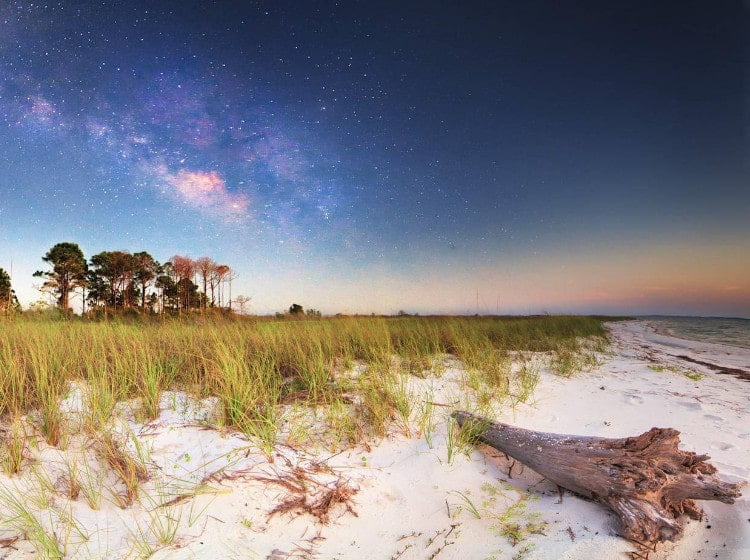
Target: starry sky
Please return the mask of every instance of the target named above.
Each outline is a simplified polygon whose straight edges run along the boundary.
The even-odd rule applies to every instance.
[[[444,2],[70,1],[58,2],[0,1],[0,267],[13,271],[13,284],[24,305],[41,298],[31,274],[45,265],[40,258],[55,242],[76,241],[88,257],[103,250],[148,251],[163,263],[175,254],[207,255],[237,271],[234,293],[252,297],[252,313],[283,311],[294,302],[330,313],[541,313],[654,313],[750,316],[750,11],[743,2],[540,2]]]

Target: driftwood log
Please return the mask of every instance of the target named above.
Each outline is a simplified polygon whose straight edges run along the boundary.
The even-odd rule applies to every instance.
[[[616,513],[619,523],[617,530],[621,536],[645,545],[667,540],[678,540],[682,534],[681,516],[685,514],[694,519],[700,519],[702,511],[693,500],[716,500],[731,504],[740,494],[739,485],[722,481],[715,476],[716,468],[705,461],[710,457],[678,449],[679,431],[668,428],[654,428],[638,436],[617,439],[566,435],[533,431],[491,421],[467,412],[457,411],[452,414],[462,428],[467,424],[478,440],[514,458],[561,487],[607,506]]]

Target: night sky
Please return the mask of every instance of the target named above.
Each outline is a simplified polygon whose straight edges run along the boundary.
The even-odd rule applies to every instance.
[[[13,271],[13,283],[24,305],[41,298],[31,273],[45,266],[40,257],[58,241],[78,242],[87,257],[104,250],[148,251],[162,263],[175,254],[211,257],[236,269],[235,293],[251,296],[253,313],[281,312],[294,302],[325,312],[516,313],[565,312],[710,314],[750,317],[750,13],[742,2],[354,2],[136,1],[118,2],[0,2],[0,267]]]

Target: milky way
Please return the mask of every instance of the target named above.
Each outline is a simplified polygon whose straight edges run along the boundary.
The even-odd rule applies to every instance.
[[[291,299],[329,311],[516,312],[563,311],[729,311],[750,306],[747,264],[711,260],[712,276],[685,283],[675,274],[681,263],[701,263],[748,248],[750,200],[748,185],[743,7],[728,3],[706,8],[635,3],[627,8],[591,3],[565,7],[542,2],[504,4],[495,2],[378,4],[311,2],[17,2],[0,4],[0,268],[15,264],[14,284],[26,304],[39,297],[30,275],[51,243],[77,241],[88,255],[105,249],[149,250],[162,261],[174,254],[209,255],[236,268],[239,288],[254,298],[254,311],[269,312],[288,306]]]
[[[181,76],[179,71],[171,71],[169,78],[160,72],[137,78],[124,78],[139,83],[131,97],[112,90],[78,89],[78,82],[66,79],[62,88],[55,77],[9,76],[3,89],[4,111],[8,123],[19,135],[44,136],[61,143],[81,141],[102,158],[109,173],[139,178],[141,186],[152,189],[170,199],[221,220],[231,222],[254,220],[275,224],[295,222],[309,225],[317,219],[327,219],[333,209],[336,193],[330,182],[324,184],[315,169],[328,166],[324,156],[301,148],[299,143],[282,130],[279,120],[261,104],[224,90],[218,76],[212,74],[200,81]],[[136,204],[140,196],[135,191],[132,204]],[[71,99],[78,109],[70,112]],[[64,60],[67,53],[59,51],[58,56]],[[275,208],[284,208],[283,217]]]

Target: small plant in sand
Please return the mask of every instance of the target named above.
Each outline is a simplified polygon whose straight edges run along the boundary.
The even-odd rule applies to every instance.
[[[471,499],[467,492],[454,491],[449,493],[460,498],[460,503],[455,511],[455,515],[459,515],[461,511],[468,511],[473,517],[480,520],[482,516],[476,506]]]
[[[551,363],[552,371],[556,374],[563,377],[570,377],[572,374],[581,369],[581,364],[575,352],[571,349],[563,348],[556,352]]]
[[[149,528],[143,528],[139,523],[134,528],[130,530],[130,543],[131,547],[129,553],[126,557],[128,558],[147,559],[154,555],[157,551],[159,547],[153,543],[153,538]]]
[[[150,522],[148,530],[160,545],[169,545],[173,543],[175,539],[182,520],[182,511],[181,500],[175,498],[168,485],[161,483],[154,484],[154,492],[146,495],[145,504]]]
[[[451,464],[456,454],[457,442],[457,433],[459,429],[450,417],[446,421],[446,440],[447,460],[448,464]]]
[[[18,416],[14,415],[10,420],[3,433],[0,440],[0,462],[2,465],[2,470],[8,475],[14,475],[20,473],[25,460],[27,452],[28,438],[24,421]]]
[[[124,509],[132,505],[138,494],[138,490],[141,482],[145,481],[148,477],[145,467],[124,450],[122,444],[118,442],[116,436],[108,432],[101,433],[97,441],[97,450],[101,458],[116,476],[123,486],[122,490],[111,489],[112,496],[116,504]]]
[[[60,523],[60,532],[62,533],[57,539],[62,541],[67,556],[77,557],[78,553],[70,554],[71,547],[78,545],[79,547],[90,540],[92,535],[84,524],[75,518],[73,512],[72,503],[68,502],[68,507],[59,507],[55,509]]]
[[[60,483],[64,485],[64,493],[69,499],[74,501],[77,500],[81,492],[81,486],[79,480],[79,464],[75,459],[69,458],[65,458],[64,462],[65,468],[65,472],[63,477],[61,477]]]
[[[661,372],[668,371],[679,374],[693,381],[699,381],[703,379],[703,374],[690,370],[686,370],[673,366],[667,366],[660,364],[649,364],[648,367],[650,369],[657,372]]]
[[[356,390],[362,398],[358,407],[366,425],[370,426],[375,437],[384,437],[387,433],[387,427],[397,420],[400,429],[409,435],[409,419],[411,411],[411,404],[403,376],[381,364],[379,367],[369,369],[356,380]]]
[[[547,524],[538,512],[528,512],[528,503],[539,498],[527,492],[521,491],[506,483],[504,487],[505,493],[496,485],[485,483],[482,488],[487,497],[482,506],[493,512],[488,516],[493,522],[492,527],[499,535],[505,537],[514,547],[526,540],[531,534],[543,534]],[[516,500],[499,512],[495,510],[499,497],[508,497],[507,492],[515,492],[517,496]],[[530,548],[523,546],[523,552],[527,552]]]
[[[604,347],[602,342],[595,338],[591,340],[572,337],[559,342],[554,350],[551,364],[551,368],[554,373],[563,377],[569,377],[578,371],[590,369],[596,367],[601,364],[599,356],[603,351]]]
[[[353,405],[344,398],[334,398],[325,410],[325,422],[327,427],[326,434],[326,443],[331,449],[336,450],[343,449],[364,440],[365,438],[365,432],[362,421],[361,416],[353,413]]]
[[[226,425],[235,427],[247,435],[258,439],[262,448],[268,455],[272,453],[281,416],[278,407],[281,395],[280,379],[275,374],[273,357],[265,352],[251,360],[246,360],[243,347],[233,347],[217,340],[214,360],[206,361],[204,366],[209,373],[209,379],[217,395],[223,403],[223,421]]]
[[[315,426],[315,412],[304,406],[299,403],[295,403],[286,409],[283,416],[283,430],[286,437],[284,442],[292,447],[299,447],[320,438]]]
[[[141,395],[141,410],[145,420],[153,420],[158,417],[160,409],[160,399],[165,380],[163,372],[160,367],[149,360],[143,367],[142,374],[138,379]]]
[[[43,510],[50,509],[54,504],[54,497],[56,493],[55,486],[50,477],[48,472],[38,464],[34,464],[30,469],[27,479],[29,486],[25,492],[25,496],[29,502],[39,510]]]
[[[446,435],[447,462],[451,464],[457,453],[462,453],[468,456],[473,452],[479,437],[487,427],[486,421],[475,419],[465,423],[460,428],[449,415],[446,419],[447,437]]]
[[[491,528],[500,536],[506,538],[512,546],[523,545],[513,557],[522,559],[534,546],[525,542],[531,534],[543,534],[547,524],[537,512],[528,512],[527,507],[529,501],[535,499],[530,493],[520,491],[507,483],[503,486],[485,481],[481,488],[482,494],[481,502],[477,505],[468,492],[453,491],[448,494],[458,498],[458,503],[454,505],[452,517],[460,516],[465,511],[477,519],[488,519],[491,523]],[[501,503],[508,504],[501,507]]]
[[[423,436],[429,448],[433,449],[433,434],[435,429],[434,418],[435,413],[434,408],[433,397],[430,392],[421,403],[417,415],[416,422],[418,426],[418,436]]]
[[[30,541],[41,558],[48,560],[56,560],[64,557],[64,552],[51,528],[53,521],[51,512],[48,512],[48,519],[44,520],[32,511],[24,497],[24,492],[17,487],[11,489],[0,485],[0,507],[3,511],[4,524],[20,532]]]
[[[34,398],[39,408],[37,412],[40,430],[49,445],[56,446],[60,444],[63,436],[63,424],[64,418],[60,409],[60,401],[64,393],[66,382],[65,378],[58,373],[63,367],[59,359],[49,359],[60,355],[50,351],[40,350],[39,354],[33,351],[31,367],[34,380],[33,386],[35,391]]]
[[[118,383],[108,370],[98,368],[92,364],[86,364],[87,382],[84,393],[84,429],[91,435],[97,434],[100,429],[105,427],[109,424],[119,398],[124,397],[124,393],[118,390]]]
[[[215,498],[213,497],[205,503],[199,504],[197,499],[190,499],[188,512],[187,525],[192,528],[197,522],[204,518],[208,509]],[[192,497],[194,498],[207,492],[198,492]],[[220,492],[215,491],[212,493],[216,494]]]
[[[68,467],[69,475],[71,479],[71,489],[77,487],[88,505],[93,510],[99,510],[101,506],[102,496],[104,488],[104,476],[100,466],[95,459],[90,458],[84,450],[81,456],[81,461]],[[92,459],[95,464],[92,466]]]
[[[523,359],[514,378],[513,390],[510,394],[513,404],[527,402],[533,393],[539,380],[539,374],[538,367],[527,360]]]

